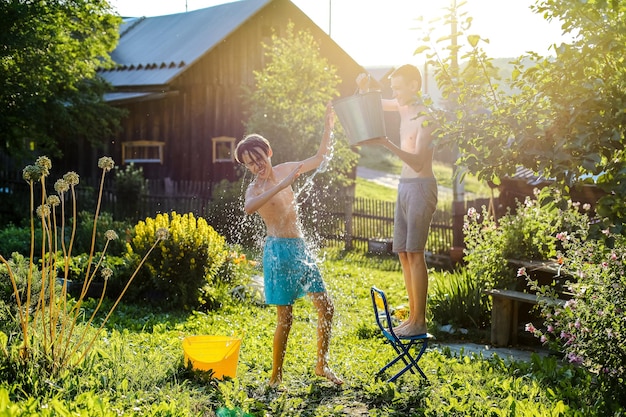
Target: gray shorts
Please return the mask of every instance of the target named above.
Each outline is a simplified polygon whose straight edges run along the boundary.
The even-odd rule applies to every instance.
[[[401,178],[398,187],[398,192],[395,210],[393,248],[393,252],[423,252],[427,241],[430,224],[437,205],[438,197],[437,183],[435,178]]]

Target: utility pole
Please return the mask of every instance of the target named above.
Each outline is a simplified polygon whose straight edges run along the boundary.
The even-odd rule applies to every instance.
[[[453,204],[452,208],[453,216],[453,239],[451,251],[451,257],[453,262],[462,260],[464,244],[464,238],[462,226],[463,225],[465,210],[465,203],[464,186],[460,180],[461,169],[457,166],[456,161],[460,155],[458,149],[455,145],[454,152],[455,163],[453,166],[453,176],[452,180],[453,192]],[[457,0],[452,0],[451,15],[451,71],[454,82],[457,82],[459,75],[458,52],[458,41]]]
[[[328,36],[331,37],[332,17],[332,0],[329,0],[329,12],[328,31]]]

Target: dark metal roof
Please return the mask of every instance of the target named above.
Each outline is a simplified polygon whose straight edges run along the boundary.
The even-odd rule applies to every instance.
[[[114,69],[100,71],[100,75],[115,87],[131,87],[164,86],[194,63],[202,56],[211,50],[272,0],[243,0],[189,12],[162,16],[125,19],[124,23],[120,26],[120,41],[111,56],[118,66]]]

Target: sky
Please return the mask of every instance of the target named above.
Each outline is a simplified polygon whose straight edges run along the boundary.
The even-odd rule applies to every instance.
[[[444,7],[449,6],[452,1],[432,0],[290,0],[313,20],[318,26],[332,37],[337,44],[362,66],[394,66],[408,63],[420,66],[424,59],[422,55],[415,56],[413,52],[421,45],[420,39],[422,32],[416,28],[426,26],[417,19],[421,16],[425,22],[444,15]],[[481,46],[491,58],[516,57],[530,51],[545,55],[551,54],[549,46],[563,40],[558,22],[548,22],[539,15],[533,13],[528,7],[536,0],[467,0],[460,10],[473,18],[472,26],[464,35],[476,34],[490,42]],[[181,13],[229,2],[228,0],[108,0],[120,16],[154,16]],[[435,38],[450,34],[449,25],[438,24]],[[444,47],[440,44],[435,47],[440,50]]]

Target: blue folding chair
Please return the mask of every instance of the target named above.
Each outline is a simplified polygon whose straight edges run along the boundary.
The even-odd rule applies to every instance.
[[[403,361],[405,366],[397,373],[387,380],[387,382],[393,382],[407,371],[415,374],[416,369],[424,379],[428,379],[418,364],[420,359],[426,350],[429,340],[434,337],[428,333],[412,336],[397,336],[393,329],[392,316],[390,313],[386,296],[383,291],[375,287],[371,287],[371,295],[376,322],[387,341],[393,347],[397,354],[395,358],[378,371],[377,376],[381,375],[384,372],[399,361]],[[419,348],[415,356],[410,352],[413,347]]]

